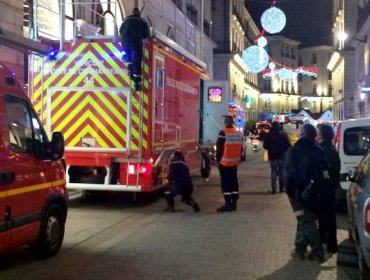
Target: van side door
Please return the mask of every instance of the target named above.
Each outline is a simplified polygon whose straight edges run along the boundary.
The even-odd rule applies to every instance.
[[[10,184],[14,179],[14,174],[11,169],[9,162],[9,157],[8,152],[4,145],[0,144],[0,152],[1,156],[0,165],[0,252],[7,250],[10,244],[10,230],[9,211],[10,211],[7,199],[7,192],[10,186]],[[1,128],[0,130],[0,135],[3,135]]]
[[[17,246],[25,243],[34,241],[37,237],[40,225],[42,209],[50,191],[50,184],[45,166],[52,164],[51,160],[45,163],[35,157],[32,147],[33,140],[37,138],[41,142],[47,141],[45,133],[39,134],[35,128],[36,124],[33,115],[33,111],[29,102],[25,99],[10,95],[5,95],[5,111],[6,115],[9,140],[10,156],[10,164],[14,173],[15,179],[11,184],[7,193],[7,200],[12,227],[11,238],[11,246]]]

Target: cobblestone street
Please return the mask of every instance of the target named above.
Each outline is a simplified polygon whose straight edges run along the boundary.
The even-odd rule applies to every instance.
[[[273,195],[269,193],[269,164],[262,161],[262,151],[252,155],[250,151],[245,162],[239,168],[241,196],[238,211],[230,213],[216,213],[216,209],[224,202],[220,192],[218,171],[214,167],[210,181],[195,177],[196,189],[194,195],[201,207],[201,212],[196,214],[188,207],[177,199],[176,204],[178,211],[174,213],[164,213],[165,203],[164,199],[154,199],[150,202],[137,205],[120,203],[115,199],[111,201],[86,201],[78,200],[71,203],[63,249],[56,257],[41,261],[36,260],[24,249],[12,253],[0,270],[0,280],[17,279],[46,279],[66,280],[83,279],[123,279],[128,280],[161,279],[257,280],[290,280],[337,279],[341,280],[356,279],[349,277],[342,267],[337,267],[337,255],[332,256],[323,265],[307,260],[301,261],[292,259],[290,254],[292,250],[296,222],[285,193],[280,193]],[[344,243],[347,236],[344,224],[342,229],[338,229],[339,243]]]

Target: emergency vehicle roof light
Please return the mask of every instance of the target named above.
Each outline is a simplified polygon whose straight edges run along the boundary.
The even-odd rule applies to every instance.
[[[47,55],[48,55],[49,60],[55,60],[59,52],[59,51],[54,48],[50,48]]]

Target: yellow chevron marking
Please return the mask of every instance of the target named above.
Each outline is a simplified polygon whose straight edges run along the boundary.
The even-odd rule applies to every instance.
[[[96,102],[91,96],[87,96],[83,101],[78,104],[70,114],[66,117],[64,119],[54,130],[58,131],[62,130],[69,125],[68,124],[72,122],[72,120],[75,116],[79,116],[78,121],[71,126],[73,127],[80,126],[82,121],[83,116],[90,117],[90,119],[95,121],[100,122],[90,110],[84,112],[82,116],[80,116],[83,108],[89,104],[96,108],[100,114],[112,127],[118,134],[123,135],[126,133],[119,128],[119,127],[104,110],[98,110],[99,106]],[[127,124],[126,119],[121,116],[120,119],[125,127]],[[102,124],[99,128],[103,131],[107,130]],[[69,132],[65,133],[65,137],[69,136]],[[59,118],[54,118],[53,116],[53,120],[57,119]],[[107,135],[108,132],[103,132]]]
[[[10,196],[19,195],[19,194],[31,192],[49,188],[61,186],[65,186],[65,181],[64,179],[62,180],[58,180],[40,184],[28,186],[20,188],[12,189],[5,192],[5,191],[0,192],[0,199],[1,197]]]
[[[96,131],[96,130],[91,127],[90,125],[86,125],[83,129],[82,128],[75,138],[71,140],[67,147],[73,147],[78,145],[83,137],[89,134],[96,139],[97,143],[101,146],[100,147],[108,148],[109,147],[106,142],[102,139]]]
[[[81,43],[75,51],[71,53],[68,53],[69,57],[64,61],[62,65],[58,66],[57,70],[63,69],[67,69],[68,65],[70,65],[80,54],[88,45],[87,41],[86,43]],[[44,79],[44,84],[43,88],[45,89],[49,88],[51,83],[60,78],[61,74],[57,72],[59,71],[56,71],[50,75],[49,76],[45,81]],[[41,94],[41,87],[40,87],[36,90],[34,95],[36,100]],[[64,80],[69,79],[70,79],[71,74],[67,74],[64,76]],[[56,61],[55,63],[51,64],[48,70],[49,72],[55,65]],[[82,63],[82,61],[80,61],[76,64]]]

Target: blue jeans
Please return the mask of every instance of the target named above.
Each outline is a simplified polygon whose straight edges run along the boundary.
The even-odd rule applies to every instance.
[[[284,190],[283,175],[283,159],[272,159],[274,160],[270,160],[271,176],[271,187],[273,191],[275,191],[277,187],[277,178],[279,178],[279,188],[280,190]]]

